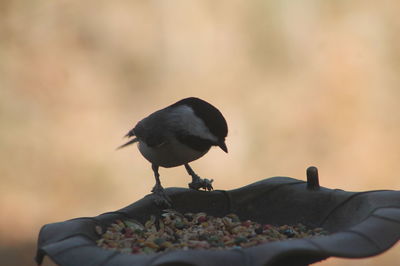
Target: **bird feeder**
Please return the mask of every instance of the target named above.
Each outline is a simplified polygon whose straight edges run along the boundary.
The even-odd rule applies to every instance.
[[[270,224],[285,225],[301,223],[311,228],[322,227],[330,235],[308,238],[294,239],[270,242],[247,248],[223,250],[182,250],[150,254],[124,254],[117,251],[103,249],[95,245],[100,236],[95,232],[96,225],[105,228],[118,219],[134,219],[143,223],[152,215],[159,216],[163,212],[154,203],[151,194],[126,207],[116,211],[105,213],[95,217],[85,217],[44,225],[39,234],[36,261],[41,264],[45,255],[59,265],[65,266],[94,265],[164,265],[196,266],[229,265],[308,265],[332,256],[344,258],[362,258],[377,255],[392,247],[400,238],[400,191],[382,190],[359,192],[348,192],[338,189],[330,189],[319,186],[318,173],[316,167],[309,167],[307,171],[307,182],[287,177],[273,177],[236,189],[228,191],[217,190],[209,192],[180,188],[167,188],[166,192],[172,200],[174,209],[182,213],[191,212],[204,212],[211,215],[220,216],[235,213],[241,218]]]

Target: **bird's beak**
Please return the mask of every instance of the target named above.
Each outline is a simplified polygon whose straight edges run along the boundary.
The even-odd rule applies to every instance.
[[[221,141],[221,143],[220,141],[218,145],[224,152],[228,153],[228,151],[227,147],[225,143],[225,141]]]

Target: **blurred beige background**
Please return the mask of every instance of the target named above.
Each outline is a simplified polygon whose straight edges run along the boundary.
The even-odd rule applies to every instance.
[[[400,5],[398,1],[287,0],[273,1],[182,1],[101,1],[44,1],[2,0],[0,4],[0,203],[0,260],[7,265],[31,265],[39,229],[44,224],[82,216],[93,216],[123,207],[149,193],[155,183],[149,163],[142,158],[135,147],[114,151],[123,141],[122,136],[141,118],[184,97],[198,96],[214,104],[222,111],[229,124],[228,156],[218,149],[211,150],[208,155],[191,165],[202,177],[215,178],[214,187],[218,189],[233,189],[264,178],[279,175],[305,179],[305,168],[311,165],[319,166],[321,186],[354,191],[381,189],[400,189],[400,48]],[[374,258],[359,260],[330,259],[317,265],[393,265],[400,260],[400,249],[399,245]],[[161,169],[161,179],[164,187],[175,186],[186,187],[190,179],[182,166],[174,169]]]

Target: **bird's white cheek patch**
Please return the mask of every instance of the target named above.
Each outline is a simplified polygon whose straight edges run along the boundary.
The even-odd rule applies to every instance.
[[[181,128],[183,129],[192,135],[196,136],[216,142],[218,141],[217,137],[211,133],[204,123],[200,118],[196,116],[192,108],[186,105],[183,105],[178,107],[171,111],[169,118],[171,123],[175,124],[176,128]]]

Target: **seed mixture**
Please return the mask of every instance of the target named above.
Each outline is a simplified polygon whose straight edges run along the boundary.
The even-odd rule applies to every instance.
[[[218,250],[234,248],[244,248],[254,246],[264,242],[325,235],[329,234],[321,228],[308,229],[303,224],[274,226],[275,225],[257,223],[251,220],[241,221],[237,215],[233,214],[229,214],[223,217],[214,217],[202,212],[198,213],[188,213],[182,214],[174,210],[167,209],[158,220],[153,215],[144,225],[134,220],[117,220],[108,227],[104,232],[100,226],[96,226],[95,230],[101,236],[96,245],[106,249],[116,250],[125,253],[141,253],[150,254],[156,252],[176,250],[201,249],[209,249]]]

